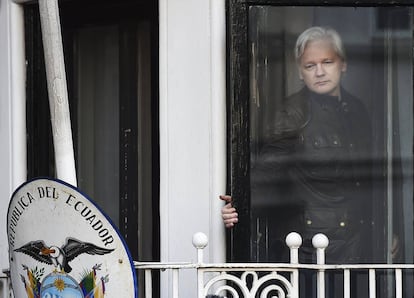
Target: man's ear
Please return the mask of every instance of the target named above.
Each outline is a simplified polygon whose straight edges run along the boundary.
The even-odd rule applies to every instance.
[[[302,80],[303,80],[303,78],[300,68],[298,68],[299,79]]]
[[[346,72],[347,68],[347,64],[344,60],[342,64],[342,69],[341,70],[342,72]]]

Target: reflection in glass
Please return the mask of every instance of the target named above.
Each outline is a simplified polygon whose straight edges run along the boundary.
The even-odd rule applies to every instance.
[[[303,262],[313,262],[312,257],[306,254],[306,246],[310,247],[310,237],[317,232],[325,232],[332,241],[327,254],[327,262],[367,263],[378,262],[413,263],[413,189],[412,170],[413,114],[412,65],[412,8],[348,8],[251,6],[249,12],[251,173],[252,261],[284,261],[287,257],[283,239],[289,231],[298,230],[304,237],[304,252],[301,257]],[[293,51],[298,35],[311,26],[327,26],[336,30],[342,38],[346,52],[345,69],[341,69],[341,91],[335,97],[317,94],[309,90],[300,67],[309,67],[296,62]],[[361,231],[361,237],[354,238]]]
[[[77,60],[78,71],[77,75],[78,121],[78,165],[79,186],[98,203],[117,226],[119,222],[119,108],[119,88],[118,84],[119,70],[119,50],[118,45],[119,35],[117,26],[103,26],[81,29],[77,35]]]

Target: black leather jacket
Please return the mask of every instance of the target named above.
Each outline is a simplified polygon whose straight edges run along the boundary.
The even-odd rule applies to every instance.
[[[368,229],[371,221],[370,206],[372,201],[371,148],[371,124],[367,111],[361,101],[342,89],[340,98],[312,93],[306,88],[286,99],[285,108],[276,115],[276,120],[269,137],[262,149],[258,158],[252,166],[252,189],[251,198],[252,210],[260,216],[266,215],[272,223],[273,237],[283,242],[287,232],[294,231],[301,233],[305,241],[302,257],[304,261],[313,259],[314,250],[309,242],[315,233],[323,232],[331,239],[326,258],[328,262],[360,262],[364,258],[362,247],[370,244]],[[364,251],[370,251],[365,246]]]

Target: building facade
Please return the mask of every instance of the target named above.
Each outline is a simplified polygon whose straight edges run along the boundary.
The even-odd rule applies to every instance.
[[[375,211],[383,222],[377,233],[384,243],[379,259],[390,263],[394,209],[401,210],[403,220],[399,245],[404,252],[403,262],[411,264],[414,250],[413,238],[412,125],[413,121],[412,58],[413,3],[400,1],[249,1],[202,0],[118,1],[92,1],[60,1],[59,6],[77,181],[77,186],[95,200],[118,226],[130,248],[133,258],[138,261],[191,262],[197,259],[190,240],[195,232],[203,232],[210,238],[205,260],[214,264],[232,260],[261,261],[268,244],[258,244],[259,235],[264,235],[260,216],[255,218],[254,202],[250,196],[250,167],[256,159],[262,138],[282,98],[301,86],[294,64],[281,62],[292,58],[289,51],[297,34],[307,26],[328,25],[336,27],[348,44],[349,70],[344,84],[366,99],[368,110],[374,114],[375,142],[380,177],[375,185],[377,201]],[[0,148],[1,184],[0,216],[6,223],[7,207],[12,193],[21,183],[38,176],[57,177],[49,109],[46,70],[42,37],[40,16],[37,1],[0,0],[0,136],[4,145]],[[226,234],[220,212],[224,204],[217,196],[226,193],[232,193],[239,209],[241,223],[237,229]],[[182,297],[194,297],[197,283],[196,276],[188,272],[179,277],[185,281],[180,290]],[[6,228],[0,231],[0,268],[8,269],[8,252]],[[160,297],[166,297],[172,279],[160,277]],[[402,198],[401,203],[394,204],[394,197]]]

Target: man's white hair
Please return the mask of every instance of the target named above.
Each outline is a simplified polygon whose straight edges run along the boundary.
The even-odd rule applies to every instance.
[[[312,41],[317,41],[324,40],[328,41],[332,44],[333,48],[340,58],[344,61],[346,60],[345,50],[343,46],[342,40],[339,34],[333,29],[328,27],[324,27],[314,26],[316,27],[311,27],[302,32],[297,39],[294,51],[295,57],[298,63],[303,54],[308,43]]]

